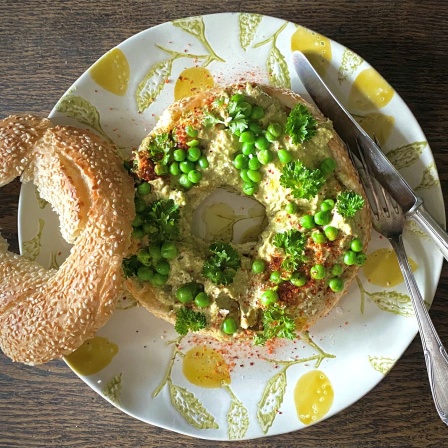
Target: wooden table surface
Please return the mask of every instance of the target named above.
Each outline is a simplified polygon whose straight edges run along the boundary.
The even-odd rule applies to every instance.
[[[421,125],[432,148],[446,199],[448,195],[448,65],[445,58],[448,53],[448,8],[446,0],[368,0],[299,0],[293,1],[261,0],[255,1],[225,0],[219,3],[200,0],[158,0],[88,1],[0,0],[0,119],[12,113],[37,113],[45,116],[69,86],[95,61],[109,49],[137,32],[172,19],[199,14],[232,11],[256,12],[290,20],[315,30],[352,49],[372,64],[390,83],[407,103]],[[140,422],[118,411],[80,381],[61,360],[37,367],[14,364],[0,353],[0,446],[83,447],[264,447],[375,447],[394,446],[409,447],[448,446],[448,429],[440,420],[434,408],[429,388],[420,339],[416,337],[397,364],[381,383],[351,407],[316,425],[297,432],[250,441],[217,443],[184,436]],[[16,181],[0,189],[0,226],[12,249],[17,251],[17,205],[20,183]],[[443,342],[448,346],[448,267],[444,264],[435,300],[430,313]]]

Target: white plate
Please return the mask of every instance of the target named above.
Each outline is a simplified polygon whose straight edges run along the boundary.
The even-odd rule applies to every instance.
[[[171,326],[153,317],[142,308],[121,303],[111,319],[98,334],[118,346],[118,351],[109,364],[97,373],[79,377],[101,395],[115,381],[115,392],[104,397],[125,412],[148,423],[200,438],[227,440],[254,438],[297,430],[335,414],[360,398],[379,382],[398,359],[416,334],[417,328],[411,305],[403,284],[391,287],[375,285],[367,280],[362,269],[358,279],[338,307],[316,325],[309,334],[313,341],[298,341],[282,344],[272,354],[266,349],[223,347],[197,336],[184,338],[178,347],[170,342],[178,337]],[[270,17],[248,14],[228,13],[184,19],[160,25],[137,34],[109,52],[92,67],[103,75],[108,74],[109,80],[101,86],[94,80],[90,69],[77,80],[52,111],[51,118],[59,123],[89,126],[116,143],[126,153],[138,144],[153,126],[158,116],[174,99],[176,82],[185,69],[191,69],[194,88],[200,78],[218,85],[241,80],[267,82],[290,87],[308,97],[293,71],[290,60],[291,48],[307,51],[323,51],[326,62],[324,77],[341,101],[368,127],[385,117],[392,123],[386,133],[376,131],[385,150],[409,182],[424,199],[428,208],[440,222],[445,221],[444,206],[434,161],[425,137],[414,117],[401,99],[367,63],[345,47],[292,23]],[[58,231],[58,220],[49,207],[37,200],[33,185],[23,185],[19,214],[21,250],[47,266],[61,264],[69,249],[63,239],[53,237]],[[231,383],[226,387],[207,388],[190,383],[183,374],[184,355],[193,347],[202,343],[219,351],[230,370]],[[405,236],[409,256],[417,263],[416,277],[424,297],[430,304],[436,289],[443,259],[429,239],[410,224]],[[354,104],[352,89],[356,79],[364,93],[371,93],[374,102],[369,105]],[[302,401],[316,419],[305,422],[296,409],[296,400]],[[388,247],[388,243],[374,234],[368,253]],[[315,386],[308,388],[303,385],[306,378],[310,378]],[[154,102],[136,101],[152,95]]]

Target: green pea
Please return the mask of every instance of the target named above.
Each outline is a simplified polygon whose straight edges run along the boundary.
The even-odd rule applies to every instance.
[[[203,292],[200,292],[195,296],[194,301],[197,306],[201,308],[204,308],[209,306],[211,302],[209,297],[207,293]]]
[[[256,149],[254,143],[246,143],[246,142],[242,144],[242,148],[241,150],[243,155],[247,156],[252,155],[253,155],[256,153]]]
[[[336,161],[332,158],[329,158],[325,159],[320,163],[319,168],[323,175],[327,175],[333,172],[337,166]]]
[[[169,170],[171,175],[176,176],[180,175],[181,171],[180,172],[179,162],[174,161],[174,162],[171,163]]]
[[[131,234],[132,238],[137,239],[137,240],[142,239],[145,235],[144,230],[140,228],[137,228],[133,230]]]
[[[162,275],[168,275],[170,271],[170,265],[167,261],[163,261],[163,260],[157,263],[154,268],[155,268],[155,271]]]
[[[278,138],[273,135],[268,131],[266,131],[264,135],[267,141],[271,143],[276,141],[277,139]]]
[[[289,151],[284,149],[280,149],[277,153],[279,159],[282,164],[286,164],[292,161],[292,155]]]
[[[337,239],[339,232],[339,231],[336,227],[332,226],[326,226],[324,230],[325,235],[328,239],[330,241],[334,241]]]
[[[194,138],[198,136],[198,130],[194,129],[191,125],[187,125],[185,128],[185,131],[188,136]]]
[[[141,213],[145,210],[146,206],[146,204],[145,200],[139,197],[135,197],[134,201],[135,207],[135,212],[137,213]]]
[[[261,164],[264,165],[268,164],[268,163],[272,162],[273,158],[273,154],[270,150],[266,149],[262,149],[264,150],[260,150],[257,154],[257,157]]]
[[[145,249],[140,249],[137,253],[137,258],[139,262],[146,266],[150,266],[152,263],[152,258],[149,252]]]
[[[223,322],[221,327],[223,332],[226,334],[231,335],[235,333],[237,331],[238,327],[236,322],[234,318],[230,317],[227,317]]]
[[[183,303],[187,303],[193,301],[194,299],[193,291],[190,285],[187,284],[182,286],[177,289],[176,293],[176,297],[179,302]]]
[[[198,161],[202,154],[200,148],[196,147],[192,147],[188,149],[187,154],[187,159],[192,162],[194,162]]]
[[[249,169],[255,171],[259,170],[261,166],[261,164],[258,159],[259,158],[253,157],[249,159],[248,166]]]
[[[195,167],[193,162],[189,160],[185,160],[179,163],[180,170],[183,172],[181,173],[187,173],[192,170],[195,168],[193,167]]]
[[[277,302],[279,298],[278,293],[277,291],[271,290],[267,290],[265,291],[264,291],[260,298],[260,301],[262,305],[267,306]]]
[[[251,181],[247,175],[248,169],[242,169],[240,172],[240,176],[243,181],[247,183],[250,183]]]
[[[188,179],[188,175],[184,173],[185,174],[180,175],[178,180],[180,185],[186,189],[191,189],[194,184]]]
[[[156,243],[151,243],[148,248],[148,251],[154,263],[157,263],[162,257],[161,251],[161,247]]]
[[[141,196],[145,196],[151,193],[151,185],[147,182],[141,182],[137,187],[137,193]]]
[[[257,259],[253,261],[252,266],[252,272],[255,274],[259,274],[264,272],[266,267],[265,261],[260,259]]]
[[[319,211],[321,212],[317,212],[314,216],[314,220],[317,225],[321,225],[321,226],[329,224],[331,222],[332,216],[330,212],[328,211]]]
[[[300,287],[305,285],[306,283],[306,277],[299,273],[294,273],[291,277],[289,281],[295,286]]]
[[[277,284],[281,283],[283,280],[280,271],[272,271],[272,272],[270,275],[270,281]]]
[[[325,199],[322,203],[320,207],[321,210],[324,211],[330,211],[334,208],[335,204],[334,200],[330,199]]]
[[[245,182],[243,185],[242,189],[245,194],[250,196],[257,192],[258,188],[258,185],[255,183],[251,181],[249,182]]]
[[[319,231],[316,231],[312,233],[312,237],[313,241],[317,244],[322,244],[326,242],[327,242],[327,240],[326,235]]]
[[[301,226],[306,229],[311,229],[315,227],[315,221],[313,216],[311,215],[303,215],[300,219],[299,221]]]
[[[264,109],[260,106],[258,105],[254,105],[256,106],[253,106],[250,118],[254,120],[258,120],[264,117],[265,113]]]
[[[163,243],[160,250],[161,256],[165,259],[169,260],[174,259],[177,255],[177,249],[175,243],[171,242],[166,242],[164,243]]]
[[[240,170],[246,168],[247,168],[249,159],[248,157],[242,154],[238,154],[233,161],[233,163],[236,169]]]
[[[334,276],[340,276],[343,272],[343,266],[340,264],[334,264],[331,270],[331,274]]]
[[[254,144],[256,139],[253,131],[249,130],[250,131],[246,131],[242,132],[239,138],[239,142],[243,143],[247,143]]]
[[[176,149],[178,150],[174,150],[173,155],[174,160],[180,162],[184,161],[186,159],[186,155],[187,155],[186,151],[182,149]]]
[[[151,281],[154,275],[154,272],[152,268],[146,266],[142,266],[138,268],[137,272],[137,276],[139,280],[144,281]]]
[[[359,253],[357,253],[356,262],[356,263],[358,266],[362,266],[365,262],[367,259],[367,255],[361,252]]]
[[[353,239],[350,245],[350,249],[355,252],[362,252],[363,248],[363,244],[361,240],[359,239]]]
[[[262,135],[256,138],[255,144],[256,148],[261,151],[263,150],[267,150],[269,148],[270,144],[270,143],[265,136]]]
[[[249,169],[247,173],[247,175],[251,181],[257,183],[261,182],[261,181],[263,177],[262,173],[259,171],[251,170]]]
[[[344,283],[342,279],[336,277],[329,280],[329,284],[328,284],[331,290],[335,292],[341,292],[344,288]]]
[[[252,105],[246,101],[240,101],[238,105],[245,118],[249,118],[251,116],[252,110]]]
[[[155,174],[159,176],[163,176],[169,173],[169,168],[165,165],[157,164],[154,169]]]
[[[282,126],[278,123],[270,123],[267,128],[267,131],[275,137],[280,137],[282,133]]]
[[[344,255],[343,260],[345,264],[349,266],[357,264],[357,253],[352,251],[353,250],[348,250]]]
[[[321,264],[315,264],[310,270],[310,274],[313,279],[321,280],[321,279],[325,278],[326,272],[325,267]]]
[[[163,286],[168,280],[168,275],[163,275],[157,272],[156,271],[150,281],[153,286]]]
[[[136,214],[132,222],[132,227],[137,228],[142,226],[144,221],[142,215],[140,214]]]
[[[197,139],[193,139],[191,140],[186,143],[189,148],[197,147],[199,144],[199,140]]]
[[[291,202],[287,204],[285,208],[285,211],[290,214],[294,214],[298,212],[299,208],[297,204],[293,202]],[[314,225],[314,222],[313,223]]]
[[[189,172],[188,172],[187,176],[188,180],[194,184],[196,184],[200,182],[202,178],[202,173],[199,171],[194,169]]]
[[[251,121],[249,124],[249,129],[256,135],[257,135],[261,134],[263,129],[262,126],[255,121]]]
[[[245,98],[245,96],[241,93],[237,93],[233,95],[232,94],[231,101],[238,103],[242,102]]]
[[[201,169],[207,169],[209,167],[209,163],[206,157],[204,155],[200,157],[197,163]]]

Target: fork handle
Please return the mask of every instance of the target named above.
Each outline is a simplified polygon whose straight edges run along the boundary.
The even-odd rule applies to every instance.
[[[398,261],[404,277],[405,283],[410,294],[416,316],[422,343],[433,399],[438,413],[443,422],[448,425],[448,355],[433,325],[423,299],[421,295],[407,258],[401,235],[389,239],[397,255]]]
[[[436,245],[443,255],[446,260],[448,260],[448,234],[436,221],[427,211],[422,204],[414,210],[408,215],[413,218],[420,226],[433,240]]]

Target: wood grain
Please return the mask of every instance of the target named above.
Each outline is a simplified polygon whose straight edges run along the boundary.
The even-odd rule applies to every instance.
[[[230,11],[257,12],[293,21],[315,30],[347,46],[370,62],[392,85],[410,107],[423,129],[432,148],[441,179],[446,206],[448,197],[448,157],[446,133],[448,129],[448,67],[446,63],[448,10],[445,0],[417,1],[350,0],[328,1],[299,0],[287,2],[272,0],[215,2],[200,0],[171,0],[97,1],[79,0],[66,1],[22,0],[18,2],[2,0],[0,6],[0,118],[13,113],[31,112],[46,115],[69,86],[95,61],[109,49],[141,30],[177,18],[194,15]],[[413,447],[448,446],[448,430],[438,417],[432,403],[420,341],[417,337],[385,379],[357,403],[329,419],[302,431],[245,442],[219,443],[195,439],[142,423],[118,411],[86,386],[59,360],[34,368],[12,363],[0,353],[0,447],[7,447],[253,447],[268,448],[299,447]],[[0,191],[0,225],[13,250],[17,251],[17,203],[20,185],[17,180]],[[448,267],[444,264],[431,315],[442,340],[448,346]]]

